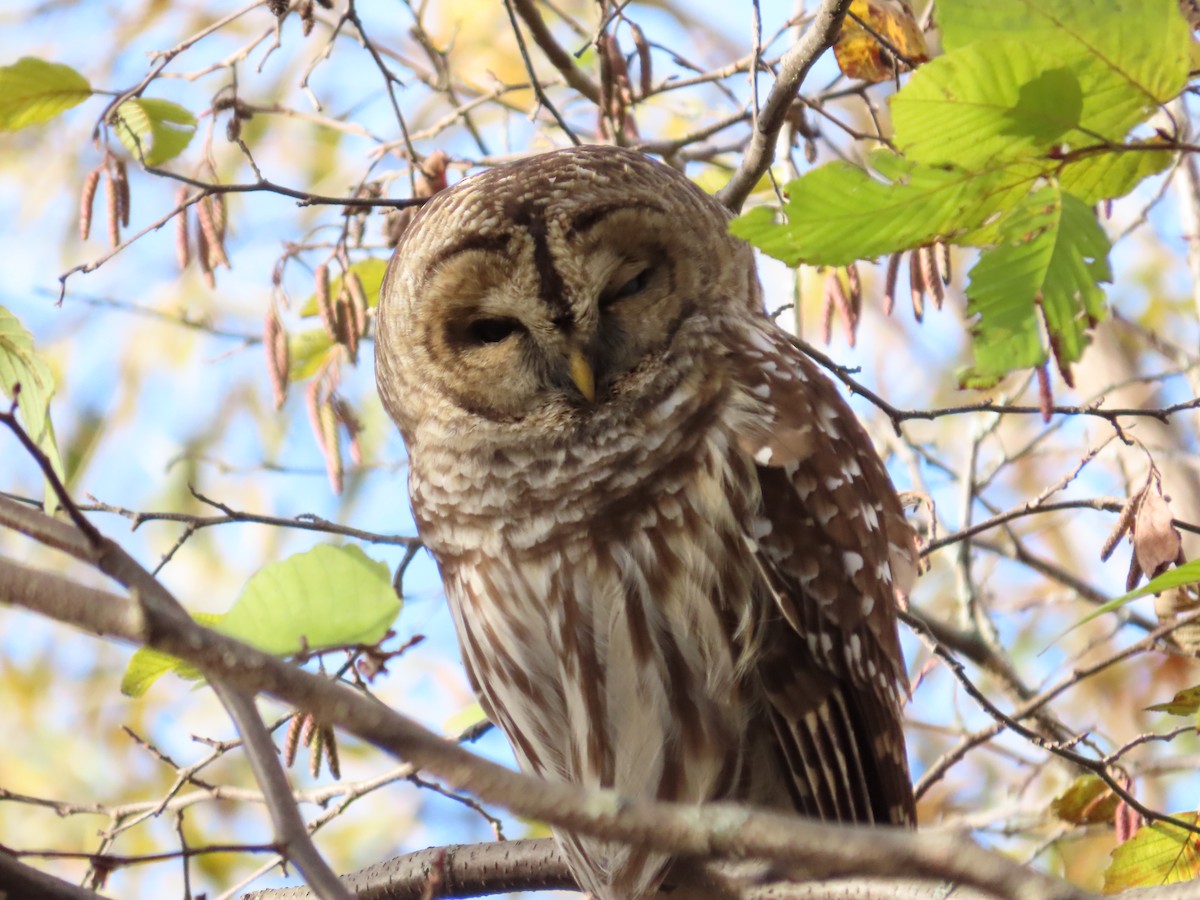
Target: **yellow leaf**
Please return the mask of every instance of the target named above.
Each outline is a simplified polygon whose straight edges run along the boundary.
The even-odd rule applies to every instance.
[[[928,60],[928,47],[906,0],[854,0],[839,37],[834,45],[836,59],[843,73],[849,77],[874,83],[889,80],[894,76],[897,66],[902,72],[909,68],[905,61],[915,66]],[[892,50],[878,39],[877,34],[902,56],[904,60],[898,60]]]

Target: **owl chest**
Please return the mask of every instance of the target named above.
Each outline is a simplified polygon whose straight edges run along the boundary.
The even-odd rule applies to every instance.
[[[540,524],[541,540],[528,544],[529,530],[471,525],[475,549],[465,549],[466,531],[450,534],[453,544],[432,545],[440,561],[466,664],[486,704],[528,766],[547,775],[663,796],[707,797],[744,725],[740,663],[754,629],[751,598],[757,570],[745,531],[747,491],[722,459],[713,457],[636,495],[620,495],[582,519],[565,515]],[[683,769],[667,763],[682,753],[706,753],[713,765]],[[600,740],[612,732],[628,740]],[[531,743],[530,734],[547,736]]]

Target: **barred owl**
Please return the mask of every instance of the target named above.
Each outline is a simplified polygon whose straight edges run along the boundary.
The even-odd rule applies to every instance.
[[[378,310],[377,379],[383,401],[403,434],[410,456],[409,491],[420,535],[440,567],[466,667],[487,715],[504,731],[522,768],[549,779],[614,789],[624,796],[684,802],[735,800],[837,822],[912,824],[914,811],[900,719],[900,692],[905,676],[895,620],[895,601],[914,576],[913,540],[889,477],[859,423],[831,383],[765,313],[751,249],[727,233],[728,212],[684,176],[637,153],[590,145],[549,153],[486,171],[436,195],[413,219],[391,262]],[[602,900],[634,900],[654,894],[668,874],[669,859],[643,846],[620,846],[562,832],[557,838],[581,887]]]

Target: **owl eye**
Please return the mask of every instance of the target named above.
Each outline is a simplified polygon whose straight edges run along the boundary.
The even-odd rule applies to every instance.
[[[645,289],[648,285],[653,273],[652,268],[645,268],[632,278],[614,290],[608,290],[602,294],[599,303],[602,308],[606,308],[620,300],[634,295]]]
[[[466,336],[472,342],[478,344],[494,344],[502,342],[522,329],[522,325],[516,320],[509,318],[482,318],[474,321],[467,327]]]

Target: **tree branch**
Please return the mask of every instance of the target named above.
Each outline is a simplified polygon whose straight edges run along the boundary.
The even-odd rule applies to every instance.
[[[776,143],[790,107],[811,67],[837,37],[850,5],[850,0],[823,0],[808,28],[797,42],[780,60],[779,75],[759,113],[755,127],[737,170],[726,185],[714,195],[718,200],[735,213],[739,211],[754,186],[767,171],[774,159]],[[751,77],[756,79],[758,72],[752,72]]]

